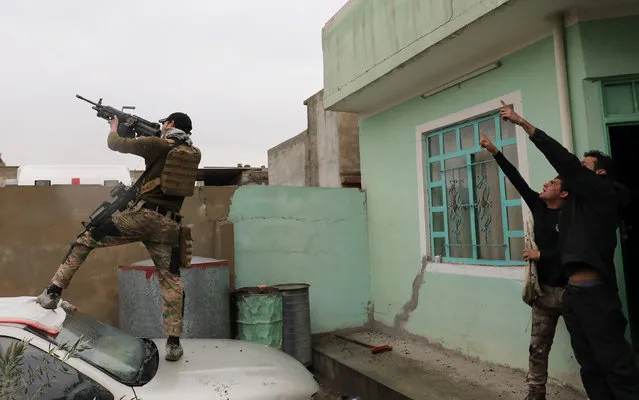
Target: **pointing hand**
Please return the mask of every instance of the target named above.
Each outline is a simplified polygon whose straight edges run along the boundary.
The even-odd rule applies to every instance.
[[[487,150],[492,154],[497,154],[498,150],[483,131],[480,131],[480,136],[481,134],[479,146]]]
[[[502,100],[501,101],[502,107],[500,110],[500,115],[503,120],[508,121],[509,121],[514,124],[519,124],[524,120],[517,113]]]

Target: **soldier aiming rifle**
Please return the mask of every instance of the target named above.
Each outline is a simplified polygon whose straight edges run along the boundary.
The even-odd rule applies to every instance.
[[[194,193],[196,175],[201,157],[200,150],[193,145],[191,138],[192,123],[189,115],[179,112],[172,113],[157,124],[101,104],[101,99],[97,104],[78,96],[77,97],[94,105],[98,117],[108,120],[110,127],[107,143],[111,150],[144,157],[146,166],[145,171],[131,188],[125,190],[123,186],[115,187],[111,193],[116,198],[111,202],[104,202],[92,215],[89,222],[84,223],[85,229],[76,239],[54,275],[49,286],[38,296],[37,301],[44,308],[55,309],[60,301],[62,290],[67,288],[74,275],[93,249],[137,242],[142,242],[150,254],[155,266],[162,293],[164,330],[167,339],[165,360],[176,361],[182,357],[183,351],[179,339],[182,329],[184,290],[179,268],[190,264],[191,229],[182,225],[180,212],[184,199]]]

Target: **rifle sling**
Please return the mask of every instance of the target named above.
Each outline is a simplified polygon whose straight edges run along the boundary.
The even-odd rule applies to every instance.
[[[170,147],[166,154],[158,156],[145,170],[143,173],[136,181],[127,191],[127,193],[132,191],[136,192],[136,197],[140,186],[143,180],[146,176],[150,170],[152,166],[156,164],[158,160],[165,156],[173,149],[177,147],[184,142],[178,140],[177,143]],[[66,260],[71,253],[73,249],[77,243],[73,243],[64,257],[62,263],[66,262]],[[83,231],[77,235],[78,238],[82,236],[86,232],[91,228],[86,227]]]

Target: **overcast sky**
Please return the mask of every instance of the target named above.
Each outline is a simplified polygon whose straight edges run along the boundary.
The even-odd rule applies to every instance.
[[[78,0],[23,0],[0,2],[0,44],[2,63],[0,78],[2,128],[0,152],[7,165],[44,164],[124,164],[131,168],[143,167],[140,157],[113,152],[106,147],[108,123],[96,116],[90,105],[76,98],[76,94],[119,108],[124,105],[134,105],[136,114],[154,122],[174,111],[187,112],[193,120],[193,140],[203,153],[201,166],[235,166],[238,162],[254,166],[267,165],[267,149],[306,129],[306,109],[302,102],[322,88],[322,61],[321,28],[347,0],[179,0],[117,0],[105,2]]]

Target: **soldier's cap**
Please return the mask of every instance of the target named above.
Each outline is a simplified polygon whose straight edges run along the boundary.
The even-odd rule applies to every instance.
[[[190,132],[192,129],[192,122],[190,118],[187,114],[180,112],[174,112],[167,117],[158,121],[162,124],[167,121],[174,121],[175,127],[186,132]]]

